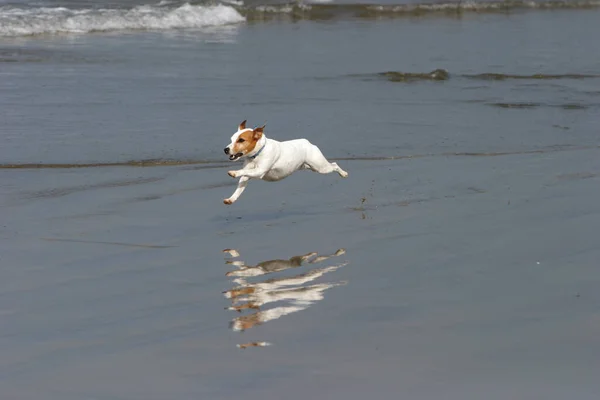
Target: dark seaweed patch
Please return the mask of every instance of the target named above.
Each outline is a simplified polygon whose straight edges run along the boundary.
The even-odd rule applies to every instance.
[[[426,80],[433,81],[441,81],[448,80],[450,77],[449,73],[443,69],[437,69],[427,73],[409,73],[403,72],[391,71],[380,73],[378,75],[387,79],[392,82],[409,82]]]

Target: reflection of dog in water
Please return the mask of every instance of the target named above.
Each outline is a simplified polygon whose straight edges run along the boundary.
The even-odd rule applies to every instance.
[[[300,303],[317,301],[322,299],[322,292],[329,288],[338,285],[332,285],[320,284],[308,286],[301,286],[318,278],[329,272],[333,272],[345,264],[341,265],[315,269],[303,274],[287,278],[276,278],[265,281],[252,284],[244,283],[238,280],[242,285],[230,290],[224,292],[225,297],[232,299],[236,303],[246,302],[241,305],[236,305],[226,308],[232,310],[239,311],[246,308],[257,309],[266,304],[273,302],[285,300],[293,300]]]
[[[249,315],[241,316],[233,320],[231,324],[232,329],[238,331],[243,331],[266,322],[277,319],[283,316],[306,309],[314,303],[324,298],[323,293],[327,289],[345,284],[343,281],[338,283],[324,284],[317,284],[305,287],[286,289],[264,292],[257,292],[243,300],[247,300],[244,304],[227,308],[238,311],[247,308],[258,309],[262,306],[270,302],[285,301],[291,302],[291,306],[282,306],[262,311],[259,311]]]
[[[289,260],[282,260],[278,259],[265,261],[260,263],[255,266],[246,266],[243,261],[227,261],[227,263],[237,266],[240,269],[233,271],[227,272],[226,276],[252,277],[280,271],[301,266],[303,263],[318,255],[315,251],[304,255],[291,257]],[[343,255],[346,251],[343,249],[339,249],[334,255],[317,257],[310,261],[310,263],[316,263],[326,260],[331,257]],[[226,250],[228,253],[230,250]]]
[[[303,310],[324,298],[324,292],[333,287],[345,284],[345,282],[312,284],[306,285],[327,273],[335,271],[347,264],[344,264],[312,269],[305,273],[289,277],[274,278],[254,283],[247,282],[245,277],[254,277],[278,272],[299,267],[306,262],[313,264],[325,261],[330,258],[345,254],[345,249],[340,249],[333,254],[325,256],[319,256],[314,252],[284,260],[271,260],[262,262],[254,266],[248,266],[242,261],[227,261],[227,264],[238,266],[237,270],[227,272],[227,276],[237,277],[234,281],[238,286],[224,292],[224,296],[232,301],[232,305],[226,309],[241,312],[246,309],[257,310],[251,314],[237,317],[231,322],[230,327],[236,331],[244,331],[253,327],[289,314]],[[284,302],[284,305],[265,310],[261,310],[265,305],[275,302]],[[237,250],[228,249],[223,251],[234,257],[239,257]],[[250,344],[237,346],[243,348],[257,346]]]

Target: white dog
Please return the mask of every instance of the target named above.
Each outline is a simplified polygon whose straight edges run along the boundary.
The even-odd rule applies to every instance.
[[[232,162],[244,158],[244,166],[241,170],[227,172],[232,178],[240,178],[236,191],[230,197],[224,200],[225,204],[229,205],[235,202],[244,191],[249,179],[261,179],[267,181],[278,181],[287,177],[299,169],[308,169],[323,174],[336,172],[345,179],[349,174],[340,168],[335,162],[331,163],[324,157],[319,148],[305,139],[299,139],[281,142],[268,138],[263,134],[264,126],[253,129],[247,128],[244,120],[231,138],[231,143],[224,150]]]

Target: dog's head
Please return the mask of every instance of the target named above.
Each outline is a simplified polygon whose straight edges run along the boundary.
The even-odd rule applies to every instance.
[[[256,145],[263,136],[264,126],[252,129],[250,128],[246,128],[246,119],[239,125],[238,129],[231,138],[231,143],[226,147],[224,149],[225,154],[229,156],[229,160],[234,161],[251,153],[255,150]]]

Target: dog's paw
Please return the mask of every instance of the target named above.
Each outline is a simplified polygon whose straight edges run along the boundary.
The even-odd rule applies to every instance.
[[[233,178],[236,178],[237,174],[236,175],[236,171],[228,171],[228,175]]]
[[[224,204],[229,205],[233,204],[233,201],[230,199],[224,199],[223,202]]]
[[[342,171],[339,173],[342,178],[346,178],[348,177],[348,173],[344,171]]]

